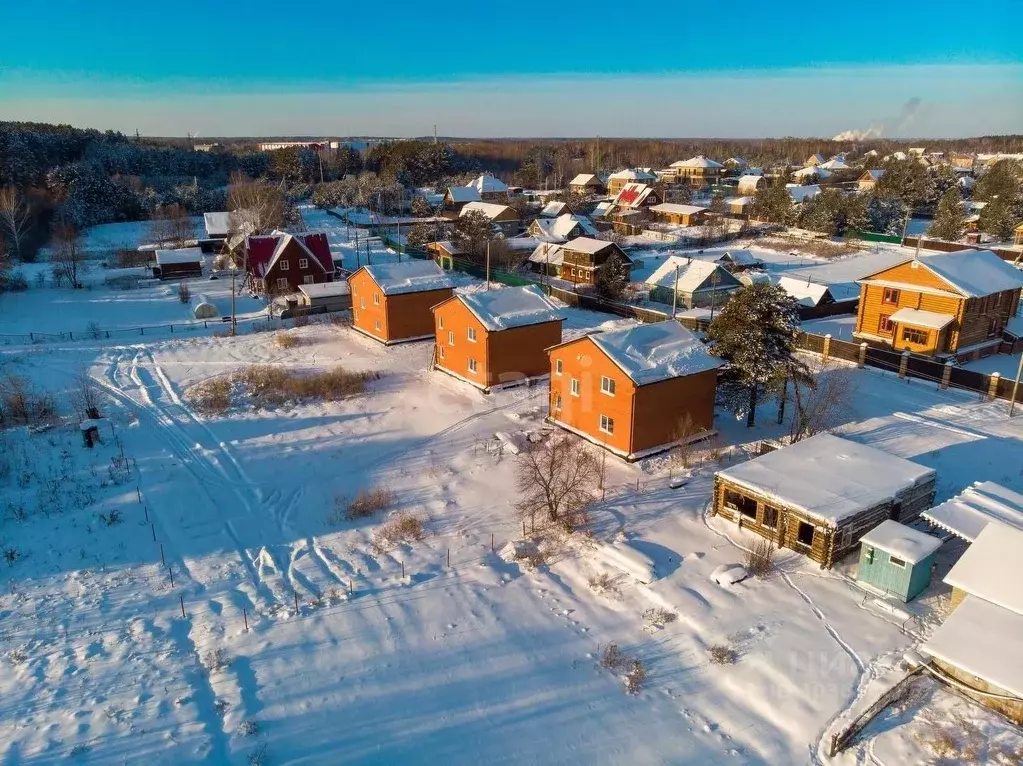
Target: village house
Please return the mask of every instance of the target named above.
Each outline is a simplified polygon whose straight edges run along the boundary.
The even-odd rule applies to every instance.
[[[689,204],[663,203],[650,208],[651,213],[660,221],[665,223],[683,226],[692,226],[704,224],[709,210],[705,207]]]
[[[386,344],[434,338],[434,321],[432,308],[452,296],[454,283],[437,264],[431,261],[416,260],[406,262],[363,266],[348,277],[352,304],[353,329]]]
[[[443,205],[446,211],[460,212],[464,205],[471,202],[478,202],[482,201],[479,191],[475,187],[465,186],[454,186],[447,189],[444,196]]]
[[[883,169],[875,169],[871,170],[866,170],[859,178],[857,182],[857,187],[860,192],[868,192],[873,190],[885,172]]]
[[[508,202],[510,197],[509,187],[504,182],[489,174],[483,174],[466,186],[476,190],[481,200],[487,202]]]
[[[298,285],[298,304],[306,313],[317,313],[343,311],[351,308],[351,298],[349,284],[343,280]]]
[[[689,159],[672,163],[666,171],[665,180],[671,183],[678,183],[686,181],[694,188],[702,188],[717,183],[721,176],[723,169],[723,165],[702,155],[698,155]]]
[[[163,280],[170,279],[201,276],[205,260],[202,250],[196,246],[191,248],[169,249],[158,249],[154,251],[155,265],[152,270],[154,278]]]
[[[931,506],[935,492],[935,471],[871,447],[824,432],[716,473],[712,512],[785,548],[801,552],[827,569],[858,545],[862,536],[886,519],[909,523]]]
[[[649,300],[679,308],[690,309],[700,307],[720,308],[734,291],[743,286],[734,276],[719,265],[709,260],[702,260],[679,256],[670,256],[652,273],[645,283],[650,290]]]
[[[820,194],[820,187],[817,185],[803,185],[788,183],[786,189],[794,204],[799,204]]]
[[[804,164],[806,166],[817,166],[821,165],[825,162],[825,158],[819,153],[814,153],[808,158]]]
[[[750,269],[756,269],[764,267],[764,261],[751,251],[746,249],[727,251],[715,259],[715,262],[720,264],[731,273],[741,272]]]
[[[808,278],[789,276],[781,276],[776,284],[799,304],[801,318],[806,319],[842,313],[853,313],[856,309],[860,292],[846,289],[844,284],[839,284],[833,289],[832,285],[816,282]]]
[[[434,307],[436,350],[433,363],[435,368],[486,391],[498,386],[518,383],[548,376],[549,366],[546,349],[561,342],[561,324],[563,320],[554,304],[535,285],[456,294]]]
[[[747,160],[742,157],[734,156],[724,160],[723,167],[733,174],[741,174],[746,171],[748,164]]]
[[[1023,274],[991,251],[964,250],[950,253],[926,253],[860,279],[861,290],[855,336],[860,339],[922,354],[969,359],[994,353],[1000,344],[1003,330],[1016,312],[1023,280]]]
[[[277,231],[269,235],[248,236],[245,240],[245,260],[253,287],[258,292],[270,294],[295,293],[299,285],[332,282],[334,277],[334,266],[326,233],[293,234]]]
[[[752,196],[725,197],[724,203],[727,216],[737,218],[748,218],[754,199]]]
[[[998,711],[1020,726],[1023,722],[1023,619],[1023,530],[989,523],[945,577],[944,582],[953,588],[951,600],[952,612],[920,648],[931,658],[928,668],[944,681],[981,704]]]
[[[761,175],[747,175],[740,176],[738,180],[737,191],[738,195],[752,195],[756,193],[758,189],[766,187],[768,183],[765,176]]]
[[[586,285],[594,284],[599,271],[613,255],[619,256],[630,270],[633,262],[626,253],[615,243],[588,237],[578,237],[563,244],[540,243],[528,258],[531,268],[535,271],[577,284]]]
[[[520,228],[520,218],[518,212],[513,208],[507,205],[487,202],[469,202],[462,207],[458,217],[464,217],[473,212],[481,212],[490,220],[494,227],[507,237],[516,234]]]
[[[555,218],[567,214],[573,214],[574,212],[567,202],[554,200],[546,203],[539,213],[539,217],[544,218]]]
[[[569,214],[560,215],[556,218],[539,218],[533,221],[527,230],[528,235],[535,238],[541,242],[563,243],[577,237],[586,236],[596,237],[600,233],[586,217]]]
[[[1023,245],[1023,222],[1014,229],[1014,245],[1018,246]]]
[[[974,542],[984,528],[991,523],[1004,525],[1023,530],[1023,495],[992,481],[976,482],[955,496],[921,514],[922,518],[931,524],[969,543]]]
[[[943,543],[941,539],[893,520],[886,520],[862,536],[856,579],[861,588],[884,598],[893,598],[902,602],[909,602],[929,587],[937,552]]]
[[[695,335],[672,319],[616,331],[590,334],[549,348],[550,380],[549,418],[553,423],[604,447],[615,454],[633,460],[706,435],[712,431],[717,373],[722,361],[711,355]]]
[[[628,169],[612,173],[608,178],[606,186],[608,194],[613,195],[617,195],[626,185],[633,184],[640,184],[647,185],[656,183],[658,180],[657,176],[648,168],[640,168],[636,169]]]
[[[430,256],[442,269],[451,270],[454,264],[454,260],[464,255],[465,251],[458,245],[450,240],[441,240],[429,243],[423,247]]]
[[[603,192],[605,188],[605,184],[598,175],[591,173],[582,173],[575,176],[569,184],[569,189],[572,194],[579,195],[586,195],[599,194]]]
[[[616,196],[611,211],[604,217],[612,221],[615,231],[626,235],[637,234],[642,230],[642,226],[649,218],[651,209],[662,201],[661,193],[651,185],[640,183],[632,183],[624,186]]]
[[[852,169],[852,166],[848,165],[843,156],[836,156],[826,162],[820,164],[819,167],[830,172],[838,172]]]
[[[210,212],[204,213],[204,225],[208,239],[218,239],[222,240],[227,238],[231,232],[230,213],[222,211],[220,212]]]
[[[791,178],[795,181],[801,183],[815,183],[819,180],[824,180],[831,176],[831,172],[822,166],[809,166],[799,169],[791,174]]]

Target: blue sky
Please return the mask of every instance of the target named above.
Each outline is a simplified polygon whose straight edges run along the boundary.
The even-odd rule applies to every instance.
[[[708,136],[832,135],[843,130],[879,128],[887,135],[940,136],[1023,131],[1023,1],[976,0],[967,6],[947,0],[868,0],[842,5],[732,0],[726,3],[629,5],[605,0],[553,3],[379,3],[308,0],[293,5],[269,0],[145,3],[105,0],[47,0],[45,20],[36,2],[4,3],[4,25],[23,34],[6,35],[0,50],[0,114],[5,118],[59,121],[159,135],[361,134],[416,135],[429,133],[434,123],[446,135],[609,135]],[[921,107],[907,118],[903,105],[918,98]]]

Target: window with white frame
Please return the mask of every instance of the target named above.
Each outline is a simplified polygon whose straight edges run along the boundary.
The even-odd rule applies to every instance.
[[[307,268],[308,268],[308,259],[306,258],[300,258],[299,261],[299,268],[303,270]]]
[[[467,361],[468,371],[472,373],[477,373],[477,363],[475,359],[470,357]]]
[[[572,378],[570,384],[570,392],[572,396],[578,397],[580,394],[580,385],[578,379]]]
[[[304,275],[303,278],[303,283],[306,284],[313,284],[314,282],[314,276],[312,275]]]
[[[288,271],[290,268],[290,262],[287,260],[281,260],[279,264],[281,271]]]
[[[614,397],[616,390],[615,380],[603,375],[601,378],[601,392]]]
[[[605,415],[600,415],[600,423],[599,427],[601,432],[612,436],[614,432],[614,419]]]
[[[455,344],[455,334],[453,331],[449,331],[448,334],[448,345],[450,346],[454,346]]]
[[[281,277],[277,279],[277,287],[280,289],[287,289],[289,286],[289,281],[285,278]]]
[[[555,374],[559,376],[563,374],[563,360],[558,358],[555,362]]]
[[[562,408],[562,398],[560,393],[555,393],[552,397],[551,406],[552,410],[556,411],[560,411]]]
[[[442,330],[444,329],[444,321],[443,316],[439,316],[438,319],[438,328]]]
[[[365,298],[361,296],[360,301],[360,306],[361,310],[366,308]]]
[[[441,347],[438,347],[438,355],[440,359],[444,359],[445,357],[445,349],[443,346],[439,346]]]
[[[380,305],[380,294],[378,293],[374,293],[373,297],[373,301],[374,305]]]
[[[375,319],[374,326],[376,331],[380,331],[381,329],[381,323],[379,319]]]
[[[467,330],[467,339],[471,342],[477,342],[477,337],[476,328],[470,326]]]

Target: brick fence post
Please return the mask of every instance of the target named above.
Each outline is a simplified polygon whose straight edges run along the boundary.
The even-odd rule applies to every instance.
[[[996,397],[1001,373],[995,372],[990,375],[988,390],[988,398],[992,399]]]
[[[830,333],[825,335],[822,348],[822,361],[826,363],[829,357],[832,336]]]
[[[899,370],[898,374],[899,378],[906,378],[907,376],[908,364],[911,354],[909,350],[905,350],[901,356],[899,366]]]
[[[945,363],[942,374],[941,380],[939,386],[940,389],[947,389],[949,386],[952,369],[953,365],[951,359]]]
[[[857,364],[858,368],[863,368],[865,364],[868,345],[866,342],[861,342],[859,350],[859,355]]]

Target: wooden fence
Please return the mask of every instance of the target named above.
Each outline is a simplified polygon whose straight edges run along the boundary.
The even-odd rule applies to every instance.
[[[929,239],[925,237],[920,245],[921,249],[942,252],[954,252],[966,249],[979,250],[990,250],[1003,259],[1011,262],[1023,258],[1023,250],[1001,247],[986,247],[982,245],[977,245]],[[909,236],[901,240],[904,247],[916,247],[921,237]]]
[[[855,736],[878,715],[884,710],[895,702],[904,697],[912,680],[923,668],[921,666],[908,673],[842,730],[831,735],[828,750],[828,756],[832,758],[847,747]]]

